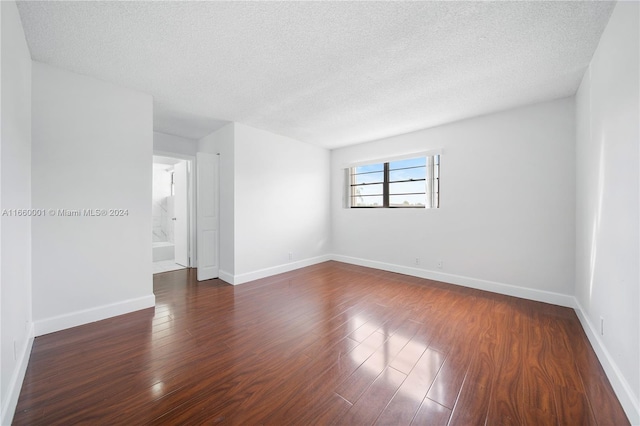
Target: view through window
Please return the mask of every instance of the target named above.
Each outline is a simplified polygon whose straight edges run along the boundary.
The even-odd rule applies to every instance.
[[[383,162],[349,168],[350,186],[350,208],[439,208],[440,164],[440,154],[393,161]]]

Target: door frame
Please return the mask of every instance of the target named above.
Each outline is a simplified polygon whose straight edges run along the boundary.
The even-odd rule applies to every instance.
[[[188,200],[189,230],[189,242],[188,246],[189,252],[189,262],[188,267],[195,268],[197,264],[197,254],[196,239],[197,235],[196,220],[196,175],[195,171],[196,161],[196,157],[188,155],[180,154],[167,151],[162,151],[153,149],[152,162],[153,164],[153,156],[159,156],[172,158],[187,161],[188,165],[188,192],[187,196]]]

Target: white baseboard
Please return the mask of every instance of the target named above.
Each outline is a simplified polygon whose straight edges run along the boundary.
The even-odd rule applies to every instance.
[[[225,283],[233,284],[234,278],[233,274],[231,274],[225,271],[221,270],[219,270],[218,277],[221,280],[227,282]]]
[[[34,327],[35,337],[39,336],[105,319],[116,316],[155,306],[155,294],[127,300],[119,302],[78,311],[58,316],[36,321],[34,323]]]
[[[634,395],[633,391],[604,344],[600,338],[597,329],[587,316],[578,300],[574,298],[575,304],[575,311],[588,338],[613,388],[615,393],[632,425],[640,425],[640,403]]]
[[[573,296],[535,289],[520,287],[508,284],[474,278],[424,269],[410,267],[340,255],[332,255],[331,259],[336,261],[388,271],[453,284],[506,295],[553,304],[561,306],[574,308],[575,305]]]
[[[2,414],[0,421],[0,424],[5,425],[10,425],[12,422],[22,386],[30,357],[34,340],[34,326],[31,322],[27,336],[27,341],[22,350],[17,361],[16,367],[11,377],[6,396],[1,410]]]
[[[294,270],[331,260],[331,255],[323,255],[315,257],[271,267],[258,270],[233,276],[225,273],[225,277],[222,276],[223,272],[221,270],[219,273],[221,279],[231,284],[236,285],[245,283],[259,279]]]

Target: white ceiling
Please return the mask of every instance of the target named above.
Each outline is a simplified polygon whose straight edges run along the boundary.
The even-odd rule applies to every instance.
[[[232,120],[324,147],[333,148],[394,135],[517,106],[572,95],[576,91],[612,10],[611,2],[159,2],[20,2],[18,6],[33,59],[153,94],[155,130],[195,139],[200,138]]]

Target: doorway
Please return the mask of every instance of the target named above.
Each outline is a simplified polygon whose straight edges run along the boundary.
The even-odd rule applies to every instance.
[[[152,244],[153,274],[181,269],[194,266],[193,259],[194,224],[192,203],[193,197],[192,191],[193,187],[192,180],[193,160],[175,157],[167,155],[153,155],[152,220]]]

